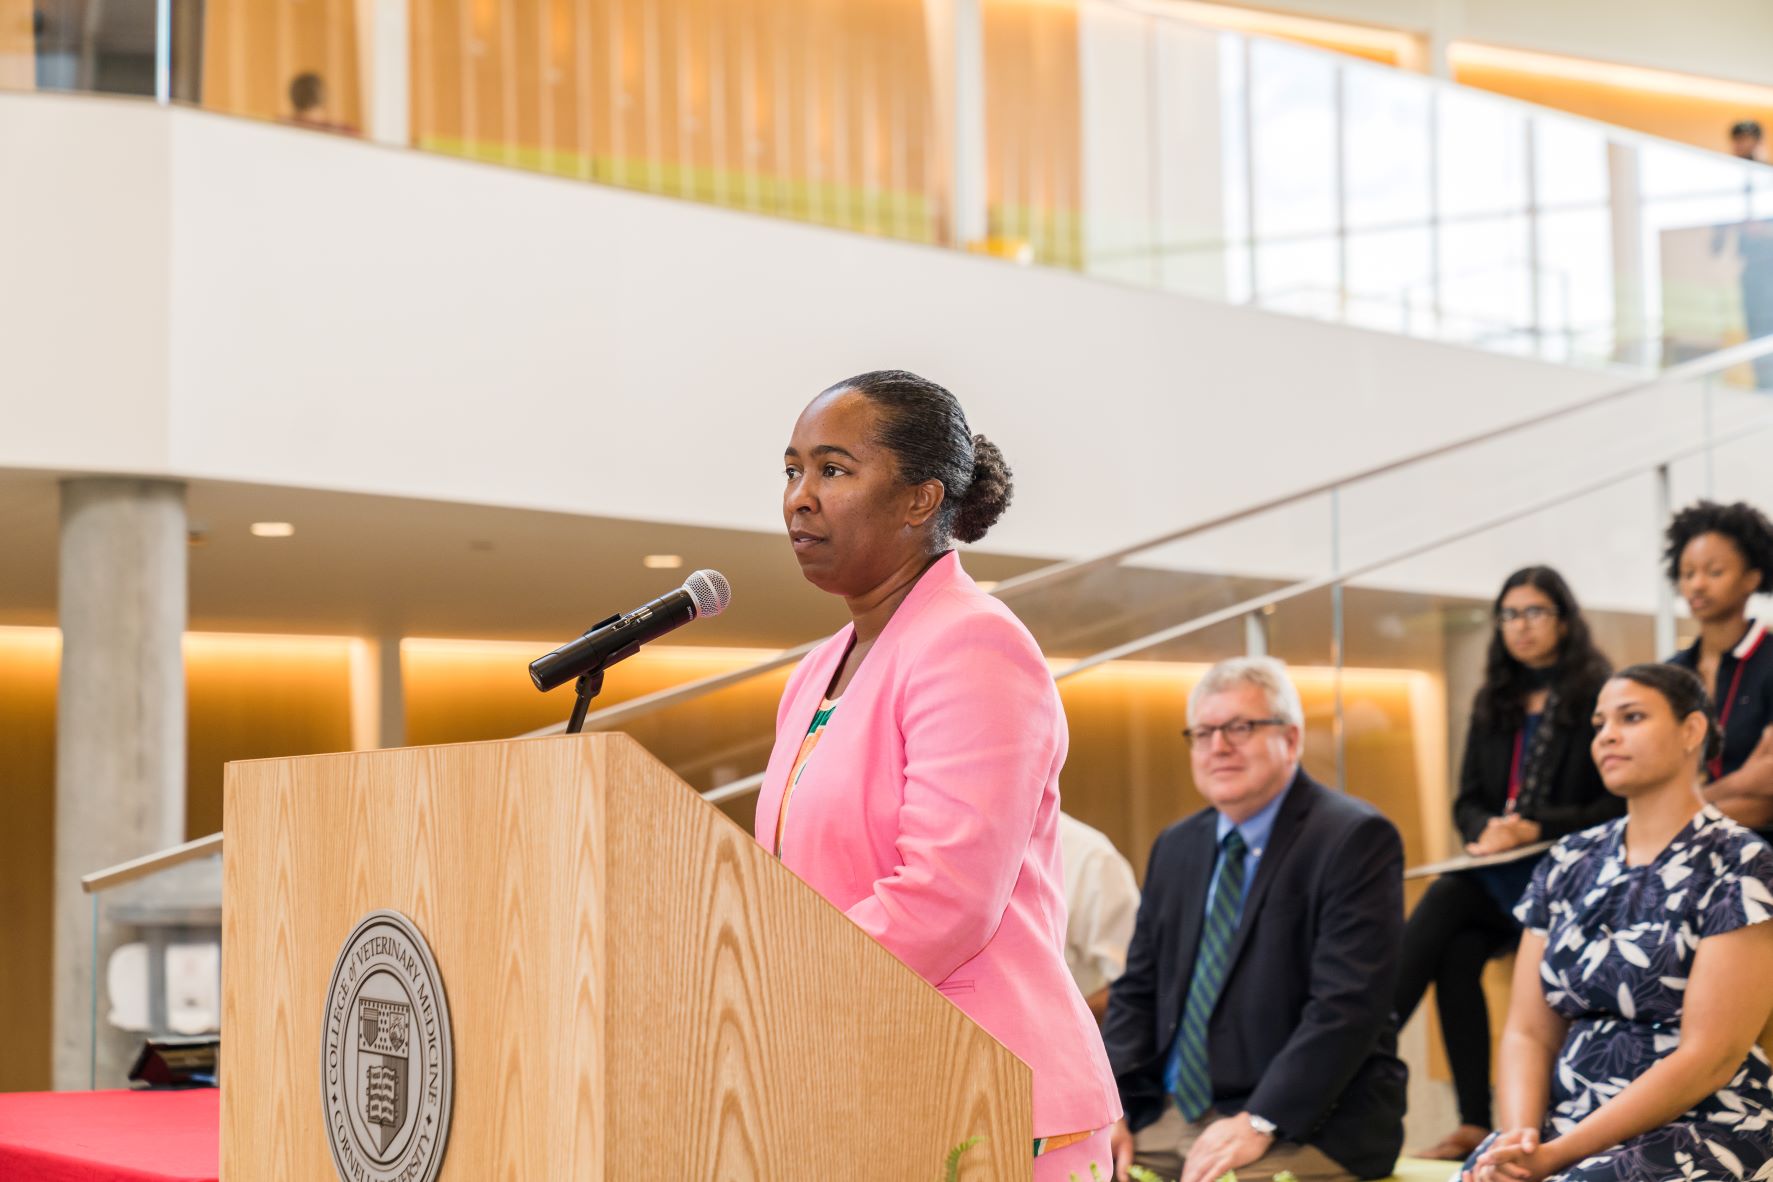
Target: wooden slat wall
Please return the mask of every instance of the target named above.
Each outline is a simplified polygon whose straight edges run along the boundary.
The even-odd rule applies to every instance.
[[[15,90],[31,90],[35,88],[35,43],[32,0],[0,0],[0,89]]]
[[[1194,676],[1161,664],[1147,672],[1129,662],[1060,683],[1071,734],[1071,748],[1061,783],[1066,811],[1104,832],[1133,863],[1142,881],[1150,845],[1165,827],[1205,805],[1192,783],[1188,751],[1180,733]],[[1421,796],[1448,800],[1444,773],[1425,795],[1418,789],[1432,762],[1419,758],[1425,744],[1438,752],[1445,744],[1445,718],[1428,715],[1415,683],[1433,683],[1429,674],[1403,672],[1352,677],[1344,692],[1345,758],[1350,792],[1376,805],[1399,826],[1409,863],[1425,861],[1431,853],[1427,826],[1442,823],[1441,817],[1424,817]],[[1327,783],[1334,783],[1332,682],[1326,670],[1294,669],[1307,719],[1305,765],[1308,773]]]
[[[903,237],[926,239],[933,235],[925,158],[932,114],[922,8],[915,0],[414,0],[414,139],[424,148]]]
[[[287,92],[290,81],[304,71],[318,72],[326,85],[328,122],[352,129],[363,128],[361,70],[358,53],[356,0],[205,0],[202,104],[207,108],[231,114],[268,119],[286,118],[292,114]]]
[[[1074,5],[1046,0],[984,0],[986,81],[987,188],[992,236],[1031,244],[1037,261],[1055,265],[1081,265],[1081,95],[1078,14]]]
[[[939,169],[930,168],[934,114],[923,8],[919,0],[412,0],[413,142],[434,150],[913,240],[933,241],[941,223]],[[1072,5],[1041,0],[985,0],[988,190],[994,235],[1031,243],[1042,262],[1076,265],[1081,187],[1077,12]],[[287,83],[307,69],[327,80],[329,120],[360,129],[363,109],[354,0],[211,0],[205,33],[204,105],[221,111],[268,118],[288,116]]]
[[[22,1030],[43,1030],[42,1046],[24,1045],[0,1064],[0,1091],[48,1087],[56,665],[59,653],[53,629],[0,630],[0,786],[10,812],[0,843],[0,895],[8,905],[10,955],[0,967],[0,1002]],[[219,828],[221,767],[226,760],[348,749],[350,745],[348,640],[199,635],[188,638],[189,718],[187,833],[198,836]],[[1109,834],[1143,876],[1146,851],[1162,827],[1201,806],[1189,780],[1186,748],[1178,735],[1191,682],[1168,664],[1145,669],[1119,667],[1062,683],[1073,742],[1063,784],[1066,809]],[[1425,802],[1448,799],[1444,775],[1424,792],[1418,785],[1446,740],[1445,710],[1425,709],[1418,683],[1440,684],[1433,673],[1352,676],[1344,689],[1351,790],[1378,805],[1400,825],[1412,863],[1436,855],[1428,830],[1444,821],[1445,803],[1430,817]],[[569,690],[537,695],[522,673],[523,646],[410,642],[405,655],[409,743],[430,744],[508,736],[558,720],[570,706]],[[638,739],[707,787],[723,760],[746,772],[764,757],[784,672],[634,727]],[[674,655],[665,647],[623,664],[601,705],[750,662],[757,653],[704,650]],[[1327,680],[1301,668],[1298,672],[1308,716],[1308,769],[1327,778],[1331,705]],[[725,810],[748,829],[751,797]]]
[[[192,634],[185,641],[188,716],[186,837],[195,839],[221,830],[223,769],[227,761],[348,750],[352,747],[350,720],[350,642],[342,638],[288,638]]]

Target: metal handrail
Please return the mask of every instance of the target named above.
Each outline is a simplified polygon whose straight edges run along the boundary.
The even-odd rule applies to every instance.
[[[1773,429],[1773,413],[1761,417],[1720,439],[1711,439],[1668,453],[1653,461],[1644,462],[1491,517],[1423,543],[1419,543],[1336,574],[1302,580],[1160,630],[1078,660],[1054,673],[1054,681],[1062,681],[1103,665],[1314,592],[1336,587],[1388,567],[1665,467],[1671,463],[1698,455],[1720,442],[1732,442]],[[762,786],[763,772],[702,793],[704,799],[716,803],[746,795]]]
[[[1773,356],[1773,335],[1739,344],[1669,368],[1647,380],[1610,390],[1512,422],[1280,495],[1179,528],[1162,535],[1087,558],[1060,561],[1000,582],[991,593],[1004,601],[1072,579],[1146,551],[1219,529],[1475,446],[1502,439],[1654,388],[1701,379],[1764,356]],[[698,698],[793,663],[811,651],[820,641],[815,640],[740,669],[688,682],[599,710],[586,717],[587,729],[609,729],[656,710]],[[528,732],[524,737],[539,737],[563,732],[564,722]]]
[[[1060,682],[1100,666],[1311,593],[1342,585],[1385,568],[1706,452],[1720,443],[1733,442],[1773,429],[1773,413],[1753,420],[1723,436],[1706,439],[1493,516],[1334,574],[1298,581],[1077,660],[1053,674]],[[1657,379],[1605,394],[1506,427],[1482,432],[1456,444],[1439,447],[1168,534],[1161,539],[1086,560],[1058,563],[999,584],[992,595],[1013,595],[1099,567],[1138,552],[1342,487],[1346,484],[1395,471],[1426,459],[1523,429],[1669,381],[1693,380],[1773,352],[1773,336],[1727,349],[1670,370]],[[590,715],[587,721],[619,720],[746,680],[799,659],[821,642],[816,640],[742,669],[640,697]],[[222,834],[216,834],[90,874],[81,879],[84,891],[94,893],[191,860],[222,853]],[[702,793],[703,800],[716,804],[746,795],[760,788],[765,773],[760,772]],[[530,733],[529,737],[561,732],[563,724]]]
[[[222,854],[223,833],[216,833],[154,853],[142,856],[86,875],[80,881],[84,893],[94,894],[159,872],[191,861]]]

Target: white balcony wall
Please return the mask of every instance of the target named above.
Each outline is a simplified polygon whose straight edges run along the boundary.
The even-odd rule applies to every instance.
[[[947,382],[1017,469],[1017,500],[987,548],[1060,557],[1095,552],[1589,395],[1623,378],[1182,297],[1167,293],[196,112],[55,95],[0,96],[0,197],[1,467],[224,479],[747,529],[778,529],[779,454],[798,408],[827,383],[865,369],[902,365]],[[1279,531],[1247,531],[1202,550],[1229,571],[1312,574],[1328,559],[1322,515],[1308,510]],[[1425,529],[1474,497],[1470,486],[1430,473],[1393,491]],[[1412,577],[1448,589],[1491,588],[1499,572],[1459,563]]]

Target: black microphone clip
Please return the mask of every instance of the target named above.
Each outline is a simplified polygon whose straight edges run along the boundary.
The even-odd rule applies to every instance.
[[[583,725],[589,703],[601,689],[606,668],[636,654],[642,645],[696,619],[721,613],[730,601],[730,585],[718,571],[698,570],[680,587],[627,614],[617,614],[600,621],[578,637],[530,663],[529,672],[536,689],[545,692],[576,678],[576,700],[566,733],[578,733]]]

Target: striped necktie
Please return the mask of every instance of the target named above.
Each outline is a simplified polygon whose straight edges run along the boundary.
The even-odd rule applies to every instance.
[[[1208,1026],[1229,967],[1229,952],[1240,918],[1243,895],[1246,846],[1241,834],[1233,828],[1223,840],[1223,852],[1210,907],[1205,917],[1173,1057],[1175,1069],[1172,1092],[1185,1119],[1196,1121],[1211,1108],[1212,1091],[1207,1054]]]

